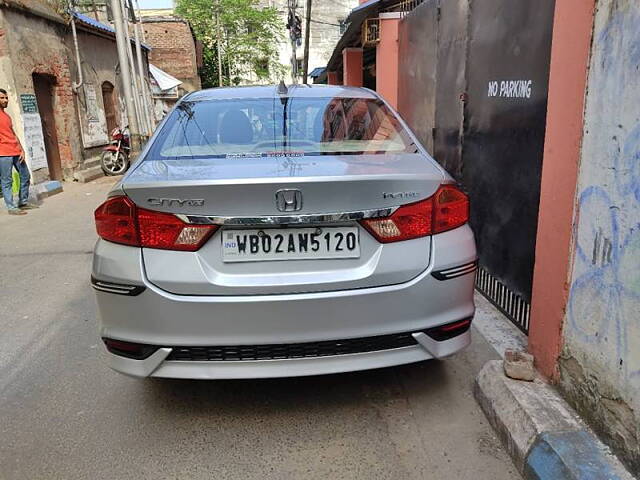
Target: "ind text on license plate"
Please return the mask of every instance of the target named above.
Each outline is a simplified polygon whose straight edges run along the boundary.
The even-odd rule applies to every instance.
[[[239,230],[226,230],[222,232],[222,253],[223,261],[230,262],[281,260],[321,259],[344,258],[358,258],[360,254],[358,227],[344,227],[265,229]]]

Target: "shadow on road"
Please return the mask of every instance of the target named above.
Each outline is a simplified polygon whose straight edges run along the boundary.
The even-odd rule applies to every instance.
[[[141,380],[143,388],[141,393],[147,406],[152,409],[158,408],[176,413],[187,412],[193,414],[195,409],[201,413],[210,412],[240,414],[244,411],[255,412],[256,408],[266,408],[282,411],[303,410],[320,403],[324,406],[341,407],[360,404],[363,395],[375,401],[385,398],[405,397],[405,384],[410,383],[413,395],[424,389],[423,396],[430,390],[436,392],[445,390],[449,379],[445,362],[432,360],[408,365],[360,372],[293,378],[240,380],[186,380],[149,378]]]

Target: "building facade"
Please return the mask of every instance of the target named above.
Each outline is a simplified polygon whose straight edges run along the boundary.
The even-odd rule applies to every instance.
[[[149,62],[182,82],[179,88],[180,95],[186,93],[201,89],[201,80],[198,72],[202,65],[202,47],[195,39],[192,29],[187,21],[173,14],[173,9],[164,9],[160,10],[141,10],[141,17],[144,35],[144,40],[152,49],[149,56]]]
[[[27,151],[27,161],[35,181],[87,179],[101,174],[100,157],[103,146],[110,142],[109,132],[126,121],[114,31],[111,27],[80,14],[71,17],[76,24],[78,52],[81,64],[77,66],[75,44],[69,18],[64,17],[47,2],[36,0],[14,2],[7,0],[0,7],[0,86],[9,92],[10,103],[8,112],[13,119],[16,131]],[[148,49],[143,48],[143,63],[146,70]],[[132,55],[135,63],[136,53],[132,44]]]

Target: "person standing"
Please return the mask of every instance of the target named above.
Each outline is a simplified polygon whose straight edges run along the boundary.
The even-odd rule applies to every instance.
[[[0,88],[0,185],[2,189],[3,197],[9,214],[14,215],[25,215],[27,210],[32,209],[37,207],[27,203],[28,201],[30,181],[30,173],[26,163],[24,150],[13,128],[12,120],[5,111],[8,104],[8,96],[6,90]],[[17,206],[13,201],[12,180],[12,171],[15,166],[20,178],[19,198]]]

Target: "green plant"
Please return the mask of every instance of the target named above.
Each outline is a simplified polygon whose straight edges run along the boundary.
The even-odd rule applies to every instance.
[[[203,43],[204,65],[201,72],[204,87],[219,86],[218,68],[222,64],[222,84],[226,85],[265,81],[275,82],[281,78],[287,69],[278,62],[278,45],[285,27],[276,9],[269,7],[261,7],[258,0],[178,0],[176,13],[189,21],[198,40]]]

